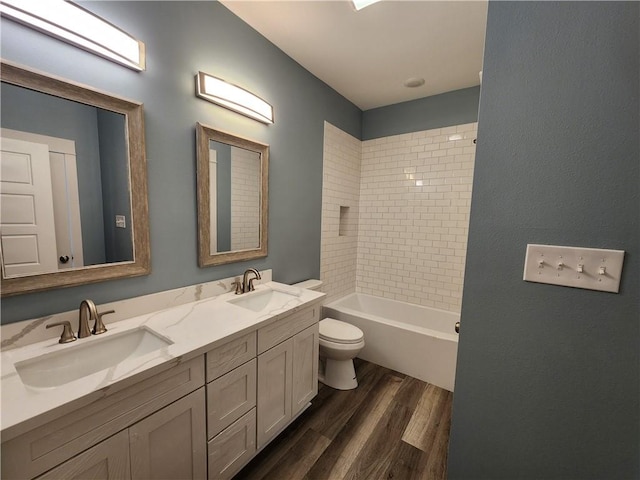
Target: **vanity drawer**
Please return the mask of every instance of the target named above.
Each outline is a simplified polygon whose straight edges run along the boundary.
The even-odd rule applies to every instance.
[[[260,354],[289,338],[319,321],[320,306],[316,305],[305,309],[278,320],[258,330],[258,353]]]
[[[80,407],[75,411],[45,424],[2,444],[1,452],[2,462],[2,478],[33,478],[151,414],[204,385],[204,360],[202,355],[194,359],[171,368],[129,387],[111,394],[108,388],[103,392],[106,396],[92,403]]]
[[[256,356],[256,331],[224,344],[206,353],[206,359],[207,383],[215,379],[250,360]]]
[[[129,436],[127,429],[123,431],[113,436],[40,476],[35,480],[58,480],[62,479],[75,480],[93,479],[98,477],[96,473],[107,473],[109,479],[131,480],[130,467]]]
[[[250,410],[256,405],[257,362],[255,358],[249,362],[235,369],[207,385],[207,412],[208,438],[212,438]]]
[[[256,410],[255,407],[209,442],[208,447],[208,478],[211,480],[222,480],[232,478],[253,456],[256,450]]]

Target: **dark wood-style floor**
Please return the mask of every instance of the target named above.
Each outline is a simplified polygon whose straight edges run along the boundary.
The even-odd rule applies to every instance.
[[[339,391],[320,385],[320,389],[310,408],[241,471],[234,478],[251,480],[268,479],[276,480],[319,479],[337,480],[342,479],[395,479],[399,480],[420,479],[436,480],[446,478],[447,453],[450,427],[452,393],[403,374],[363,361],[355,359],[359,388],[349,391]]]

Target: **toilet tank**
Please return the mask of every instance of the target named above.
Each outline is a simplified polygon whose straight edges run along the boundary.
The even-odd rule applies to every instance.
[[[293,284],[293,287],[294,286],[311,290],[319,291],[323,283],[321,280],[315,279],[310,279],[297,283]]]

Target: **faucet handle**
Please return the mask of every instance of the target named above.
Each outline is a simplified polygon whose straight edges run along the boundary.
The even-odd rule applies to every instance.
[[[249,291],[250,292],[255,290],[254,282],[255,280],[259,280],[259,278],[251,278],[248,283],[248,287],[247,291]]]
[[[102,316],[110,314],[115,313],[115,310],[110,310],[101,313],[97,313],[94,325],[94,328],[92,329],[92,333],[96,335],[99,334],[105,333],[107,330],[102,320]]]
[[[69,343],[75,341],[77,337],[73,333],[70,322],[68,321],[62,321],[60,322],[54,323],[46,325],[47,329],[57,326],[63,326],[63,331],[59,340],[58,343]]]
[[[238,295],[242,294],[243,292],[242,282],[240,281],[235,281],[231,283],[232,288],[235,284],[235,294]]]

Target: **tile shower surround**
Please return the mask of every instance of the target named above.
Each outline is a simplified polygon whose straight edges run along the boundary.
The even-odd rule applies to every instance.
[[[322,291],[327,294],[325,301],[329,302],[356,291],[356,270],[358,239],[358,222],[362,142],[325,121],[324,132],[322,213],[321,252],[320,278],[323,282]]]
[[[260,242],[259,235],[260,213],[260,190],[261,184],[260,157],[254,152],[240,148],[232,147],[231,152],[232,159],[231,164],[231,203],[232,207],[231,216],[233,220],[231,224],[231,250],[239,250],[257,248]]]
[[[361,142],[329,124],[325,124],[321,274],[328,302],[355,291],[460,313],[468,230],[477,123],[472,123],[375,139]],[[347,236],[339,236],[340,220],[340,206],[349,206]]]

